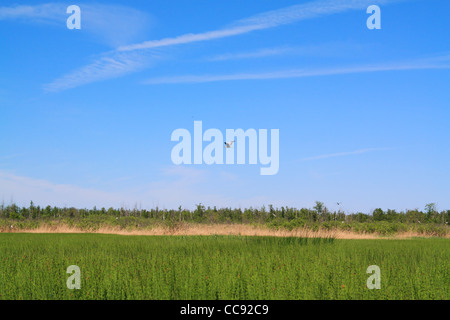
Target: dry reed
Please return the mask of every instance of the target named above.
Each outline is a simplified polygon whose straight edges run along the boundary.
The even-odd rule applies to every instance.
[[[432,235],[428,235],[415,232],[400,232],[393,235],[384,236],[374,233],[359,233],[351,231],[340,230],[334,229],[330,230],[320,229],[316,231],[304,228],[292,229],[294,230],[280,229],[277,230],[261,226],[257,226],[241,224],[185,224],[174,227],[160,226],[156,226],[152,228],[143,228],[124,229],[117,227],[106,226],[93,229],[83,229],[62,224],[56,225],[50,225],[44,224],[34,229],[12,229],[6,228],[0,229],[1,233],[9,232],[10,233],[89,233],[106,234],[129,235],[146,235],[150,236],[171,235],[182,235],[186,236],[191,235],[230,235],[253,236],[295,237],[310,238],[358,239],[405,239],[417,237],[433,237]],[[445,238],[450,238],[450,235],[446,235]]]

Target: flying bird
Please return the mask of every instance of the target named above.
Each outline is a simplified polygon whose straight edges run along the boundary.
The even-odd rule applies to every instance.
[[[224,142],[225,146],[225,148],[231,148],[231,144],[232,146],[233,142],[236,142],[234,140],[229,142],[227,143],[228,142]]]

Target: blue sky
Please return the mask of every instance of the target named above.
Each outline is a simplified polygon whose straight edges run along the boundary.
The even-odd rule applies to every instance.
[[[0,3],[0,196],[5,203],[52,205],[83,207],[129,207],[192,208],[200,202],[208,206],[259,207],[263,205],[310,207],[319,199],[331,210],[338,209],[337,201],[346,212],[370,212],[377,207],[401,210],[418,208],[423,209],[426,203],[436,202],[438,209],[450,209],[449,131],[450,109],[450,18],[450,4],[444,0],[367,1],[363,0],[309,1],[122,1],[74,2],[6,1]],[[170,155],[176,143],[169,140],[174,129],[184,128],[193,132],[194,120],[203,121],[203,129],[280,129],[280,166],[278,174],[264,177],[259,174],[260,165],[173,165]],[[73,3],[81,8],[81,30],[68,30],[66,8]],[[366,25],[368,5],[381,7],[381,30],[369,30]]]

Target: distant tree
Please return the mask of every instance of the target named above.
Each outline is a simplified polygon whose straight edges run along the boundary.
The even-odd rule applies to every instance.
[[[394,210],[388,209],[386,213],[386,220],[392,222],[392,221],[396,221],[398,217],[399,214]]]
[[[426,217],[425,214],[417,209],[413,210],[407,210],[407,212],[405,214],[405,221],[408,223],[417,223],[425,221]]]
[[[181,204],[178,208],[179,220],[180,222],[182,219],[182,208]]]
[[[321,220],[324,221],[329,221],[331,216],[329,211],[328,210],[328,209],[325,205],[322,210],[321,216]]]
[[[324,203],[319,201],[315,201],[316,205],[312,208],[316,210],[319,215],[321,215],[323,211],[324,207]]]
[[[196,205],[196,209],[194,213],[194,217],[195,216],[199,218],[202,219],[206,210],[205,206],[200,203]]]
[[[51,217],[52,215],[52,209],[50,205],[47,205],[43,210],[43,216],[47,217]]]
[[[428,221],[433,221],[436,213],[436,204],[434,203],[429,203],[425,205],[425,209]]]
[[[33,219],[36,218],[37,218],[36,206],[35,208],[33,201],[30,201],[29,212],[29,217],[30,215]]]
[[[372,216],[373,216],[373,220],[376,221],[380,221],[385,220],[385,215],[384,211],[380,208],[378,208],[374,210]]]
[[[276,217],[277,217],[276,212],[274,209],[272,204],[269,204],[269,211],[271,216]]]
[[[312,221],[317,221],[321,218],[323,218],[322,213],[323,215],[324,210],[326,209],[323,202],[318,201],[314,201],[316,205],[312,208],[315,209],[311,211],[312,219]]]
[[[365,213],[358,212],[354,217],[357,222],[366,222],[368,219],[369,218],[368,215],[364,214]]]

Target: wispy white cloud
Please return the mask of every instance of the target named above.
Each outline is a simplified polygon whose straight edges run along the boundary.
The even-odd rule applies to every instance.
[[[102,42],[110,46],[115,47],[136,41],[151,24],[151,19],[148,14],[126,6],[108,4],[108,5],[93,3],[77,3],[81,10],[81,28],[78,32],[85,32],[93,35]],[[32,5],[0,6],[0,20],[15,20],[28,23],[54,25],[62,28],[66,28],[66,21],[69,16],[66,12],[67,7],[74,3],[51,3]]]
[[[67,19],[66,12],[67,7],[60,3],[46,3],[48,4],[30,5],[26,5],[6,6],[0,7],[0,20],[6,20],[21,19],[21,20],[33,23],[52,23],[63,22]]]
[[[239,194],[238,197],[229,187],[225,192],[221,185],[227,184],[236,185],[240,180],[240,176],[224,171],[220,172],[184,166],[171,166],[161,170],[154,181],[130,188],[111,191],[111,186],[106,190],[101,190],[97,188],[88,188],[70,184],[58,184],[45,179],[39,179],[18,175],[8,171],[0,170],[0,201],[13,202],[19,205],[28,205],[31,200],[37,205],[68,206],[91,208],[95,206],[99,208],[118,207],[132,208],[136,205],[142,205],[142,208],[153,208],[157,206],[163,209],[176,209],[180,204],[183,208],[194,209],[195,205],[201,203],[206,206],[229,207],[257,207],[271,203],[276,206],[289,205],[293,200],[277,197],[268,191],[266,195],[248,196]],[[121,185],[119,180],[116,185]]]
[[[207,60],[211,61],[218,61],[235,60],[240,59],[259,58],[271,56],[275,56],[293,52],[295,49],[286,47],[284,48],[268,48],[262,49],[255,51],[249,52],[231,53],[223,54],[212,57]]]
[[[63,76],[49,84],[43,86],[48,91],[58,91],[79,86],[84,84],[119,76],[144,69],[142,65],[137,68],[131,59],[145,60],[147,55],[147,50],[202,41],[206,41],[245,34],[253,31],[267,29],[311,18],[339,13],[347,11],[365,8],[372,3],[372,0],[319,0],[300,5],[296,5],[263,13],[249,18],[237,21],[226,28],[200,33],[190,33],[172,37],[156,40],[152,40],[130,45],[119,46],[116,50],[103,55],[112,58],[111,62],[104,57],[87,66],[74,70],[70,74]],[[127,61],[118,73],[116,60]],[[402,1],[400,0],[379,0],[378,4]],[[126,54],[143,51],[142,58],[137,54],[128,57]]]
[[[162,208],[174,209],[181,205],[186,208],[192,208],[198,203],[208,204],[220,206],[227,206],[231,199],[222,195],[218,192],[208,191],[203,182],[210,182],[211,178],[208,171],[204,170],[184,167],[173,166],[162,170],[158,180],[131,189],[116,191],[107,191],[94,188],[88,188],[70,184],[59,184],[46,180],[17,175],[0,169],[0,198],[7,201],[11,199],[19,205],[28,205],[31,200],[40,205],[87,207],[132,207],[136,204],[141,204],[146,208],[158,206]]]
[[[93,189],[83,188],[77,186],[66,184],[56,184],[46,180],[20,176],[4,171],[0,171],[0,194],[3,199],[7,200],[12,199],[21,205],[26,205],[32,200],[39,204],[44,205],[73,206],[71,205],[87,206],[91,207],[95,205],[100,205],[108,203],[113,203],[118,206],[120,205],[120,199],[125,199],[119,195]]]
[[[320,0],[303,4],[290,6],[285,8],[270,11],[237,21],[228,27],[222,29],[200,33],[190,33],[175,37],[158,40],[153,40],[131,45],[123,46],[118,48],[119,51],[130,51],[183,44],[202,41],[208,41],[228,37],[249,33],[249,32],[271,28],[321,16],[330,15],[347,11],[361,9],[365,8],[373,2],[372,0]],[[379,0],[377,4],[395,2],[399,0]]]
[[[347,152],[343,152],[326,154],[310,157],[300,159],[301,161],[305,161],[323,159],[337,157],[338,157],[361,154],[378,151],[382,151],[393,150],[392,148],[367,148],[363,149],[360,149],[355,151]]]
[[[450,57],[440,57],[433,60],[419,60],[408,62],[402,62],[386,64],[370,65],[346,67],[307,69],[294,69],[270,72],[252,73],[243,73],[212,75],[188,75],[151,78],[143,82],[146,84],[169,84],[192,83],[200,83],[224,81],[251,80],[259,80],[278,79],[295,78],[325,76],[361,73],[389,71],[411,70],[430,69],[450,69]]]
[[[130,51],[146,49],[162,47],[191,43],[193,42],[206,41],[221,38],[228,37],[250,32],[255,30],[262,29],[258,26],[254,25],[255,26],[250,25],[248,26],[242,26],[230,28],[228,29],[211,31],[203,33],[195,34],[185,34],[177,37],[171,38],[166,38],[159,40],[155,40],[147,41],[142,43],[119,47],[117,50],[120,51]]]
[[[222,61],[246,59],[263,58],[267,57],[291,55],[312,56],[316,57],[321,56],[331,56],[336,57],[342,55],[346,55],[351,52],[366,50],[371,46],[357,44],[348,42],[335,42],[333,43],[328,43],[304,46],[287,46],[268,48],[263,48],[252,51],[227,53],[221,54],[206,58],[207,61]]]
[[[82,85],[102,80],[115,78],[138,71],[142,70],[149,67],[153,63],[160,58],[160,54],[155,51],[147,51],[144,53],[125,53],[115,52],[111,54],[107,54],[102,57],[95,60],[92,63],[56,79],[50,83],[44,85],[43,87],[45,92],[56,92],[76,87]]]
[[[79,5],[82,11],[82,29],[93,34],[100,40],[114,48],[142,39],[153,24],[153,20],[152,16],[145,12],[126,6],[114,4],[107,4],[88,3]]]

